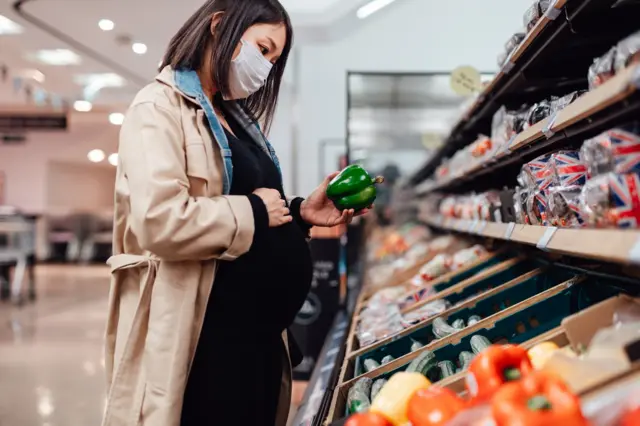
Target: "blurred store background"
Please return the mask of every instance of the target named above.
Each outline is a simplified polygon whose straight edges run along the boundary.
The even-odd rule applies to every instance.
[[[104,262],[110,255],[114,182],[119,127],[128,104],[138,90],[154,78],[168,40],[203,0],[159,0],[0,0],[0,299],[0,426],[69,426],[98,424],[105,399],[101,345],[109,278]],[[296,32],[295,46],[286,74],[277,116],[270,137],[281,159],[287,192],[306,196],[327,174],[346,165],[347,158],[388,179],[381,189],[375,216],[382,224],[390,218],[388,208],[396,187],[425,163],[449,132],[471,98],[451,89],[451,71],[463,65],[472,66],[487,82],[498,69],[495,59],[507,39],[522,25],[522,13],[532,4],[532,0],[496,0],[488,3],[475,0],[281,0],[292,16]],[[312,244],[315,266],[314,288],[299,317],[296,333],[303,344],[306,359],[296,375],[303,383],[310,379],[327,334],[348,298],[349,270],[356,267],[357,250],[346,241],[358,241],[365,230],[361,221],[349,229],[314,233]],[[298,388],[297,403],[303,399],[304,386]]]

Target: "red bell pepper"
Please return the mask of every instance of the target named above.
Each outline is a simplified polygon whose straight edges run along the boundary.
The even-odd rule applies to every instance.
[[[621,422],[621,426],[640,426],[640,408],[636,408],[634,409],[626,412],[622,418]]]
[[[392,426],[390,422],[385,418],[377,413],[364,413],[356,414],[350,417],[344,426]]]
[[[585,426],[589,424],[583,415],[581,411],[579,398],[573,394],[562,380],[554,376],[540,372],[534,372],[516,382],[505,384],[494,395],[491,406],[493,418],[497,426],[546,426],[550,425],[569,426]]]
[[[446,424],[465,408],[466,404],[457,394],[448,389],[436,386],[432,386],[426,389],[422,389],[415,392],[409,401],[408,406],[408,418],[413,426],[438,426]]]
[[[479,403],[488,401],[497,390],[504,384],[510,381],[517,380],[530,373],[534,370],[526,350],[516,345],[493,345],[484,350],[473,359],[469,367],[466,378],[466,387],[474,403]]]

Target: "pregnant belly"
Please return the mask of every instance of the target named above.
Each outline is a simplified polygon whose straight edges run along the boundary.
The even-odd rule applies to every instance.
[[[222,320],[234,317],[233,323],[226,322],[226,328],[245,328],[249,326],[272,332],[280,332],[290,325],[304,302],[311,285],[312,275],[312,264],[309,246],[303,234],[295,224],[290,224],[277,228],[271,228],[256,242],[248,253],[231,262],[223,262],[220,267],[210,300],[208,313]]]

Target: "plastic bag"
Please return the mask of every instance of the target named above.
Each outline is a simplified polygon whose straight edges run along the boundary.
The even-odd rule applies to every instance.
[[[404,315],[402,319],[402,327],[407,328],[427,319],[440,314],[451,307],[450,303],[443,299],[440,299],[429,303],[415,310]]]
[[[527,35],[523,33],[515,33],[505,44],[505,49],[508,55],[516,49],[524,39]]]
[[[637,228],[640,217],[640,176],[635,173],[621,174],[612,173],[601,175],[589,180],[584,187],[581,197],[582,208],[586,212],[590,225],[598,227]]]
[[[388,304],[384,306],[368,307],[361,312],[360,319],[360,323],[357,328],[356,335],[361,346],[367,346],[398,332],[403,329],[402,322],[402,316],[397,306],[393,304]]]
[[[616,51],[614,68],[616,72],[618,72],[631,65],[640,62],[640,31],[635,33],[618,43]]]
[[[585,215],[580,206],[580,199],[582,191],[582,186],[572,186],[570,187],[554,187],[549,190],[548,201],[549,216],[550,222],[553,226],[562,227],[567,227],[576,228],[583,227],[585,223]]]
[[[451,256],[444,254],[437,255],[430,261],[420,269],[420,275],[423,281],[427,282],[432,280],[449,272],[451,263]]]
[[[553,0],[538,0],[525,12],[524,17],[524,27],[530,32],[540,19],[548,10]]]
[[[589,88],[593,89],[601,85],[615,75],[615,60],[617,53],[617,49],[614,47],[602,56],[594,60],[594,62],[590,68],[588,74]]]
[[[552,111],[552,106],[551,101],[545,100],[535,104],[528,110],[526,118],[524,127],[525,129],[543,120],[551,115]]]
[[[632,132],[638,128],[635,124],[627,127],[615,128],[601,134],[589,140],[585,141],[580,151],[580,158],[587,165],[589,174],[592,177],[612,172],[619,173],[640,173],[640,135]]]
[[[514,196],[514,203],[513,201],[515,215],[516,219],[516,223],[521,224],[530,224],[526,210],[526,202],[529,195],[528,190],[517,186]]]

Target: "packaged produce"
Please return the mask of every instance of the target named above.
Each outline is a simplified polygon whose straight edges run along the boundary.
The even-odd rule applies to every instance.
[[[360,379],[348,390],[347,401],[348,410],[350,414],[366,412],[370,408],[371,404],[370,396],[373,380],[365,377]]]
[[[415,340],[412,339],[412,343],[410,349],[413,352],[425,346],[424,345],[422,342]]]
[[[425,305],[419,308],[405,314],[402,318],[402,324],[405,329],[420,322],[437,315],[447,310],[451,305],[445,300],[436,300]]]
[[[438,317],[433,320],[432,324],[432,328],[434,336],[439,339],[446,337],[450,335],[458,332],[459,330],[453,327],[446,322],[442,317]]]
[[[426,377],[430,374],[431,370],[437,368],[438,361],[437,360],[434,353],[431,351],[427,350],[418,355],[407,367],[406,371],[412,373],[419,373]]]
[[[553,109],[551,101],[544,100],[537,103],[530,107],[527,113],[524,125],[524,129],[525,129],[549,117],[552,113]]]
[[[527,425],[538,426],[551,425],[574,426],[588,426],[588,422],[582,413],[579,398],[572,393],[563,381],[554,376],[539,372],[534,372],[524,376],[521,380],[506,384],[496,391],[491,403],[492,415],[497,426],[514,426]]]
[[[638,130],[638,125],[631,125],[626,127],[614,128],[599,135],[592,139],[585,141],[580,151],[580,155],[581,161],[587,165],[589,174],[591,177],[612,172],[621,174],[628,173],[640,173],[640,135],[634,132]]]
[[[345,426],[393,426],[384,416],[374,413],[369,412],[367,413],[362,413],[351,416],[345,424]]]
[[[471,362],[469,366],[466,378],[466,387],[472,399],[477,402],[488,401],[495,393],[499,389],[507,382],[520,379],[521,377],[529,374],[533,371],[533,367],[530,361],[526,350],[516,345],[493,345],[483,349]]]
[[[476,261],[482,257],[482,256],[487,254],[486,249],[480,245],[476,245],[470,248],[461,250],[454,254],[450,262],[450,269],[455,271],[463,267]]]
[[[476,354],[466,351],[461,351],[458,358],[460,366],[460,371],[464,371],[467,370],[471,362],[474,358]]]
[[[561,227],[579,228],[584,226],[586,215],[581,205],[582,186],[571,186],[569,187],[553,187],[549,189],[548,202],[549,217],[550,224],[554,226]]]
[[[473,315],[469,317],[467,322],[468,326],[471,326],[482,320],[483,319],[479,316],[477,315]]]
[[[408,421],[407,410],[410,399],[415,392],[421,389],[429,388],[431,384],[426,377],[419,373],[401,372],[392,376],[379,392],[371,405],[370,412],[379,414],[386,418],[394,426],[405,426]]]
[[[389,380],[383,379],[378,379],[373,383],[371,391],[371,399],[373,400],[388,381]]]
[[[582,90],[580,91],[575,91],[564,96],[551,101],[551,113],[553,114],[557,113],[565,108],[576,100],[585,93],[588,91]]]
[[[611,173],[597,177],[588,181],[583,190],[582,196],[583,208],[586,213],[589,222],[592,226],[603,227],[637,228],[640,217],[640,182],[639,175],[635,173],[619,174]]]
[[[509,111],[503,106],[495,113],[492,119],[492,128],[491,137],[493,145],[492,155],[496,155],[503,150],[507,149],[512,137],[518,133],[517,128],[520,124],[521,120],[518,116],[518,111]]]
[[[516,49],[524,39],[526,35],[527,34],[521,33],[515,33],[515,34],[511,36],[507,42],[505,44],[505,51],[506,51],[508,55]]]
[[[527,353],[531,362],[533,366],[536,370],[542,369],[548,360],[559,348],[555,343],[551,342],[542,342],[529,349]]]
[[[383,358],[381,361],[381,365],[383,365],[393,361],[394,359],[394,357],[390,355],[388,355],[384,357]]]
[[[384,305],[369,306],[362,311],[360,317],[360,322],[356,331],[356,335],[361,346],[367,346],[375,342],[398,332],[403,329],[402,323],[403,319],[399,309],[395,304],[388,304]]]
[[[466,327],[465,323],[463,319],[460,318],[456,320],[451,324],[455,329],[460,330],[464,329]]]
[[[465,402],[453,392],[448,389],[436,386],[432,386],[426,389],[422,389],[415,392],[409,401],[408,408],[408,417],[412,426],[440,426],[446,424],[465,408]]]
[[[538,0],[525,12],[524,19],[524,26],[527,30],[527,32],[531,31],[540,19],[546,13],[550,6],[553,0]]]
[[[625,68],[634,64],[640,62],[640,31],[635,33],[618,43],[616,51],[614,66],[616,72],[620,72]]]
[[[594,62],[589,69],[588,75],[589,87],[591,90],[601,85],[610,79],[615,75],[615,60],[617,53],[615,46],[602,56],[594,60]]]
[[[437,368],[439,371],[439,380],[443,380],[447,378],[456,374],[456,369],[454,363],[451,361],[445,360],[447,361],[442,361],[437,363]]]
[[[551,170],[549,166],[549,163],[551,159],[551,154],[545,154],[523,165],[521,173],[521,177],[524,183],[524,186],[531,189],[535,188],[543,190],[547,188],[551,183]]]
[[[538,189],[530,190],[526,203],[525,208],[529,224],[546,226],[548,223],[548,200],[546,191]]]
[[[376,361],[372,359],[366,359],[364,362],[365,371],[368,372],[372,371],[380,367],[380,364]]]
[[[514,200],[513,202],[515,218],[515,222],[519,224],[530,224],[527,212],[527,200],[529,197],[529,190],[519,187],[517,187],[514,194]]]
[[[432,280],[445,274],[451,270],[450,267],[452,261],[450,256],[445,254],[437,255],[430,261],[420,269],[420,275],[423,281],[427,282]]]
[[[361,166],[353,164],[347,167],[338,174],[329,184],[326,191],[328,198],[331,199],[338,209],[342,210],[349,209],[360,210],[371,206],[375,200],[377,195],[377,191],[375,185],[384,182],[384,178],[380,177],[372,178]]]

